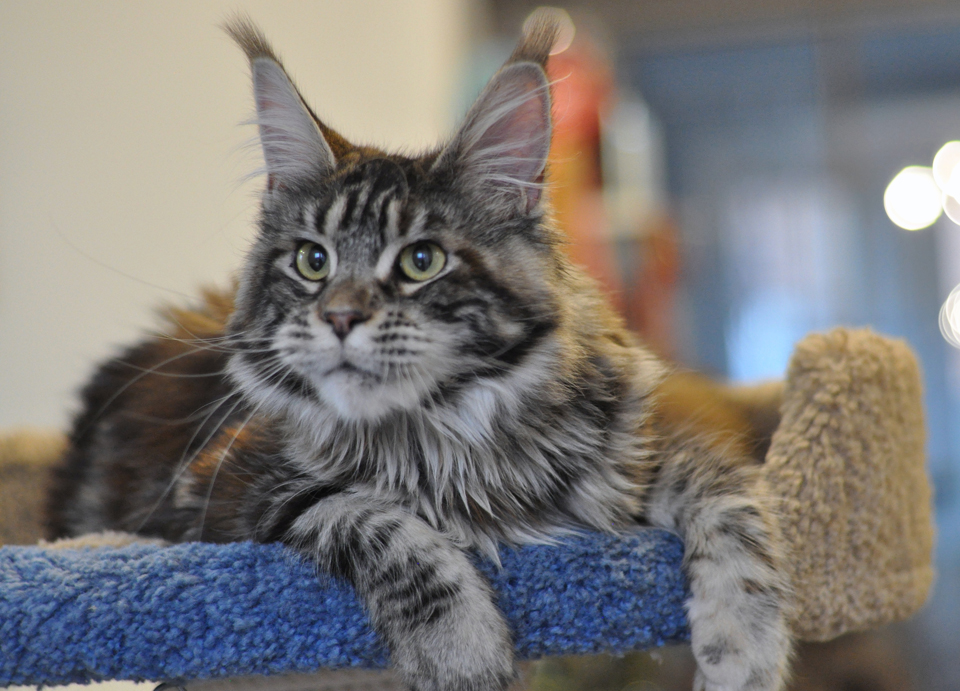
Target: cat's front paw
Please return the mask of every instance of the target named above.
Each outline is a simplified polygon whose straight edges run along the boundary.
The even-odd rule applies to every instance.
[[[740,680],[727,680],[718,682],[710,680],[699,667],[694,677],[693,691],[780,691],[783,687],[782,683],[778,677],[761,674],[755,674]]]
[[[706,643],[694,642],[693,649],[697,664],[697,669],[694,682],[694,691],[782,691],[786,682],[790,645],[786,632],[770,626],[768,639],[762,642],[739,635],[729,630],[723,635],[718,635]]]
[[[416,691],[503,691],[516,677],[512,641],[502,616],[490,600],[469,603],[463,602],[452,611],[410,632],[394,645],[392,653],[393,664],[403,679]]]

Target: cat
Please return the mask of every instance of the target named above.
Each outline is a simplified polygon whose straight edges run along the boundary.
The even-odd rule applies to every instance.
[[[84,390],[67,451],[54,477],[47,508],[51,537],[111,529],[176,540],[283,542],[354,585],[402,680],[418,691],[500,691],[516,677],[511,636],[488,586],[467,555],[472,549],[496,561],[498,544],[551,540],[574,530],[619,531],[644,523],[678,532],[683,537],[697,690],[783,689],[792,644],[788,626],[790,591],[782,572],[777,526],[764,498],[756,462],[732,443],[721,444],[660,412],[657,396],[668,368],[633,338],[584,274],[569,263],[549,217],[545,171],[551,135],[551,95],[544,69],[558,28],[546,13],[530,22],[515,51],[482,92],[449,142],[420,156],[398,155],[351,143],[316,117],[260,31],[245,17],[232,20],[224,27],[249,57],[266,176],[258,232],[233,292],[208,292],[193,309],[170,309],[164,329],[103,364]]]

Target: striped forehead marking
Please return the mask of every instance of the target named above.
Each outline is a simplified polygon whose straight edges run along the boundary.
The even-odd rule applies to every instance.
[[[348,174],[343,181],[343,188],[330,206],[324,225],[324,231],[329,232],[337,230],[352,230],[357,228],[378,229],[382,231],[396,219],[399,220],[399,202],[406,197],[408,188],[407,180],[401,168],[396,163],[386,160],[371,161]]]
[[[400,222],[401,200],[395,197],[388,199],[385,208],[385,222],[383,226],[383,232],[386,242],[390,242],[398,237],[401,231],[400,226]]]
[[[376,160],[360,166],[346,174],[326,209],[321,211],[317,220],[317,231],[331,240],[341,260],[356,266],[375,262],[383,250],[405,234],[406,215],[404,208],[408,195],[408,183],[401,167],[393,161]]]
[[[325,213],[322,225],[322,234],[328,237],[333,237],[341,225],[343,218],[347,201],[346,195],[341,194],[330,205]]]

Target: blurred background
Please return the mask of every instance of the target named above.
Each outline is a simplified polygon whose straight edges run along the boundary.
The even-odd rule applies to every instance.
[[[552,59],[557,124],[551,160],[557,218],[569,237],[571,254],[599,280],[628,321],[663,357],[738,382],[782,376],[794,342],[811,330],[861,324],[907,340],[921,357],[925,375],[929,468],[936,495],[938,579],[930,605],[909,623],[802,650],[795,689],[960,689],[960,349],[960,298],[950,297],[960,278],[960,205],[960,173],[950,179],[960,141],[960,5],[953,0],[755,0],[595,0],[565,4],[577,32],[569,48]],[[164,2],[3,0],[0,4],[0,428],[66,426],[77,389],[94,363],[149,326],[158,303],[187,301],[198,285],[228,282],[249,243],[260,180],[247,177],[260,166],[253,128],[238,126],[251,115],[247,66],[217,24],[239,9],[263,26],[317,114],[353,141],[415,151],[448,134],[483,84],[508,54],[533,3],[486,0]],[[542,688],[669,689],[688,682],[689,664],[682,649],[618,660],[551,662],[538,671]]]

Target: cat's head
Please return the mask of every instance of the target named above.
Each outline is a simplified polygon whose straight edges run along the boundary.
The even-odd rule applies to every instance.
[[[253,401],[271,411],[291,413],[320,408],[345,420],[376,420],[399,410],[431,405],[460,394],[478,380],[529,379],[559,320],[556,286],[562,279],[556,236],[543,220],[543,180],[551,133],[549,84],[544,69],[557,27],[545,16],[530,25],[513,56],[489,82],[448,144],[421,156],[409,157],[353,145],[320,121],[308,107],[259,31],[242,19],[226,27],[249,56],[267,181],[262,203],[261,228],[241,276],[236,311],[229,326],[239,353],[231,358],[230,374]]]

